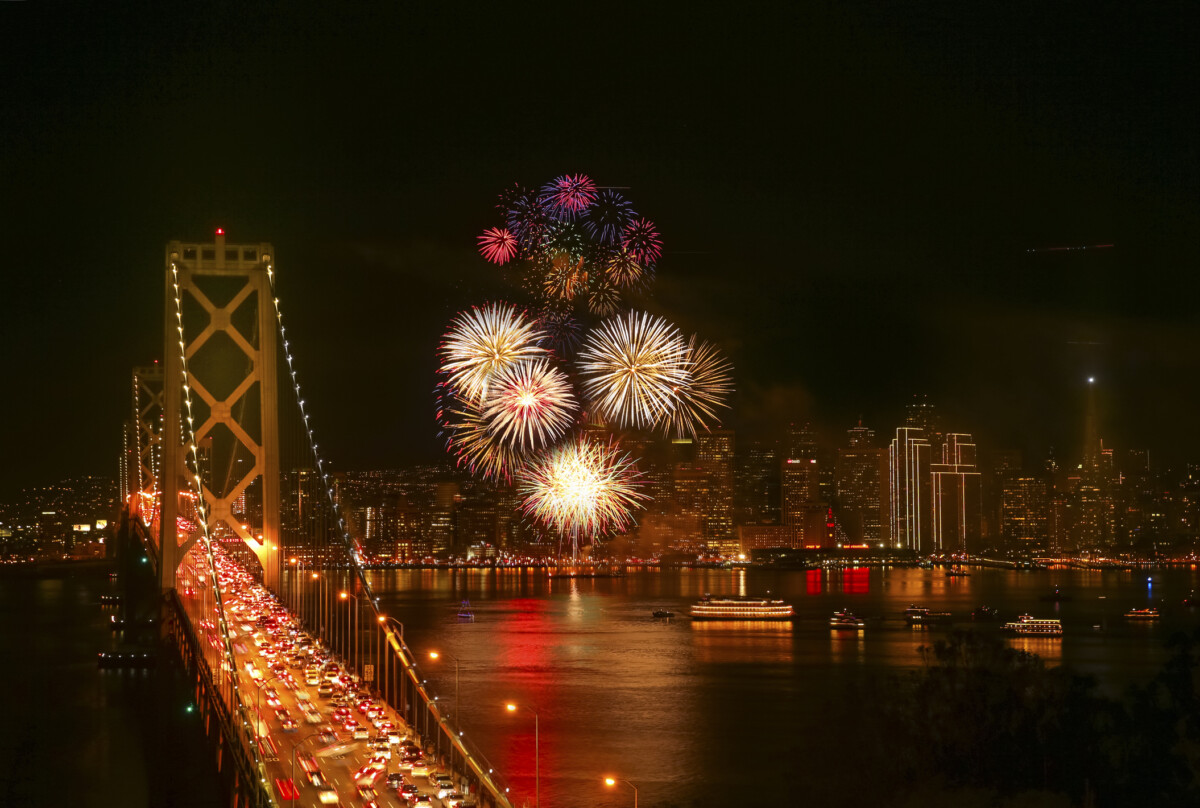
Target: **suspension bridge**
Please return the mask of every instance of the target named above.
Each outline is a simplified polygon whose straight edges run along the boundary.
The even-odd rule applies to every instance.
[[[382,612],[363,568],[363,557],[339,508],[338,490],[315,440],[313,420],[306,408],[293,343],[285,326],[272,244],[230,244],[220,229],[211,243],[169,242],[165,249],[163,362],[133,369],[132,419],[127,423],[121,482],[124,504],[119,571],[126,589],[124,620],[157,618],[169,650],[178,654],[194,684],[194,698],[232,808],[330,804],[427,805],[454,808],[461,803],[510,808],[508,788],[420,679],[398,619]],[[450,782],[439,788],[436,773]]]

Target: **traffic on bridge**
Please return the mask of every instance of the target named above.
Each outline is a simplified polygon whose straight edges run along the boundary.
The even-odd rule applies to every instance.
[[[465,793],[467,782],[456,781],[439,763],[436,747],[423,748],[423,738],[373,692],[373,688],[315,637],[264,587],[228,557],[218,555],[218,571],[239,674],[254,686],[240,690],[246,714],[250,717],[248,740],[258,746],[266,777],[280,803],[288,805],[393,806],[397,808],[458,808],[475,805],[475,798]]]

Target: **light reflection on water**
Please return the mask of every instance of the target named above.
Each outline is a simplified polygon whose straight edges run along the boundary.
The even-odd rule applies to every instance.
[[[377,571],[370,574],[383,608],[405,623],[407,641],[418,654],[435,647],[459,657],[462,725],[509,780],[518,805],[534,796],[532,714],[508,714],[501,705],[512,699],[538,709],[542,803],[553,808],[581,803],[627,808],[628,796],[604,790],[599,777],[610,773],[637,783],[642,805],[716,806],[745,799],[750,782],[756,801],[792,804],[817,799],[824,805],[857,805],[853,790],[829,785],[839,777],[862,777],[844,751],[861,743],[860,688],[867,677],[921,667],[921,649],[945,636],[944,629],[912,628],[901,619],[904,608],[915,604],[953,613],[959,626],[970,626],[970,612],[983,603],[999,609],[1005,620],[1022,613],[1063,619],[1064,638],[1013,637],[1009,644],[1096,675],[1111,692],[1152,675],[1164,659],[1162,643],[1173,630],[1194,627],[1200,616],[1174,605],[1196,585],[1194,570],[1156,572],[1150,588],[1142,572],[972,570],[969,577],[947,577],[942,570],[850,568],[812,571],[708,570],[633,572],[619,579],[555,578],[535,570]],[[796,607],[795,623],[694,623],[685,617],[691,604],[706,594],[764,596],[768,593]],[[864,631],[831,633],[827,623],[833,611],[844,607],[867,619]],[[1129,625],[1121,618],[1126,609],[1148,605],[1163,609],[1162,625]],[[453,668],[423,671],[444,697],[453,695]],[[470,599],[477,621],[463,624],[455,619],[460,601]],[[1059,604],[1041,599],[1057,586],[1075,597]],[[679,616],[668,621],[650,618],[656,608],[667,608]]]

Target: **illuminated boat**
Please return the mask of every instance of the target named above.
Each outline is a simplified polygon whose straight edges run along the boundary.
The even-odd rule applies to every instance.
[[[462,600],[457,616],[457,620],[464,622],[474,622],[475,617],[469,600]]]
[[[1063,632],[1061,621],[1057,619],[1038,619],[1026,614],[1020,616],[1016,622],[1008,622],[1003,626],[1003,630],[1013,633],[1023,635],[1048,636],[1062,636]]]
[[[1132,620],[1156,620],[1161,616],[1156,608],[1134,608],[1124,614],[1125,618]]]
[[[930,625],[948,623],[952,620],[952,615],[947,612],[933,612],[928,608],[911,605],[905,610],[904,615],[906,622],[910,625]]]
[[[653,611],[652,613],[652,617],[658,619],[666,619],[673,618],[675,615],[673,611],[661,608]]]
[[[846,630],[859,630],[863,629],[865,625],[865,621],[858,617],[848,610],[834,612],[834,614],[830,621],[830,628],[835,631]]]
[[[794,616],[794,608],[783,601],[760,598],[713,598],[707,596],[690,607],[690,616],[695,620],[744,620],[761,621],[766,620],[785,621],[792,620]]]

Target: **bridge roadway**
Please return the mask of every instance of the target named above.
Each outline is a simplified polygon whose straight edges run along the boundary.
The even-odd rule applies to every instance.
[[[337,707],[331,697],[318,697],[317,686],[306,685],[304,665],[295,666],[253,619],[269,608],[280,609],[278,602],[263,587],[240,576],[225,576],[227,589],[225,596],[235,655],[243,683],[254,679],[255,685],[241,688],[248,715],[260,715],[257,729],[263,746],[267,783],[280,806],[321,806],[321,789],[312,784],[300,762],[302,753],[312,755],[319,765],[322,778],[337,791],[337,806],[390,806],[394,808],[410,808],[417,801],[406,798],[386,782],[389,774],[402,771],[401,747],[392,744],[386,770],[374,784],[374,796],[361,794],[353,774],[373,757],[368,740],[354,740],[343,722],[335,723],[333,714]],[[452,801],[438,799],[428,776],[413,775],[409,766],[404,766],[404,780],[429,797],[429,808],[457,808]],[[370,700],[384,709],[386,718],[401,736],[416,740],[416,733],[388,706],[378,698]],[[370,738],[376,738],[379,730],[354,706],[349,707],[353,719],[370,730]],[[301,633],[293,617],[279,616],[279,634]],[[318,710],[322,722],[313,724],[307,719],[301,703],[306,700]],[[296,725],[294,729],[285,729],[279,709],[285,710]],[[314,637],[312,647],[332,656]],[[319,737],[320,730],[329,730],[337,739]],[[280,703],[278,708],[269,702],[272,690]],[[293,782],[293,746],[296,752],[295,778]],[[270,667],[282,660],[285,667]],[[427,765],[437,763],[426,758]]]

